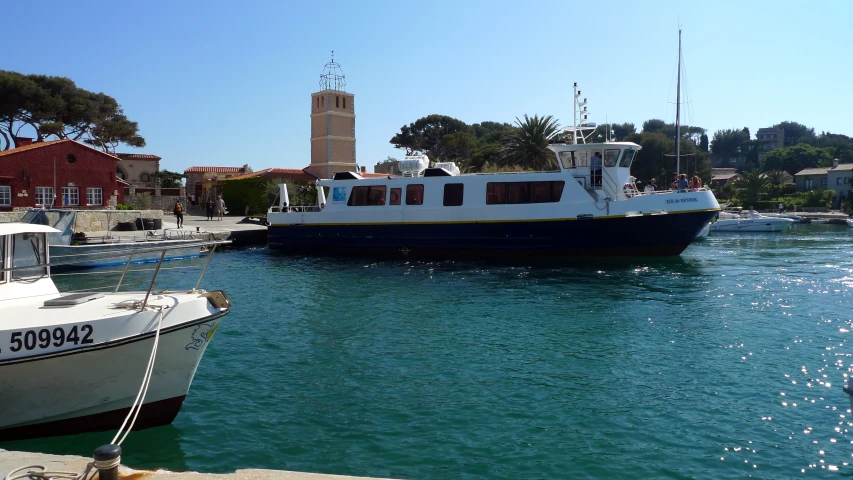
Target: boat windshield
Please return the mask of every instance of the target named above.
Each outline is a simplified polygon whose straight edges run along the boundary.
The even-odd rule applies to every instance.
[[[14,235],[12,247],[13,248],[12,263],[13,272],[11,276],[13,280],[28,278],[39,277],[47,275],[46,262],[46,247],[45,234],[41,233],[22,233]]]
[[[615,149],[607,149],[604,153],[604,167],[616,167],[621,150]]]
[[[619,165],[620,167],[624,167],[629,168],[631,165],[635,155],[636,151],[631,149],[627,149],[624,154]]]

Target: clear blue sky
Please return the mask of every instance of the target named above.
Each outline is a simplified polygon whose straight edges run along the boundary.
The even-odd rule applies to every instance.
[[[813,2],[745,1],[626,1],[587,2],[452,1],[411,2],[163,1],[83,1],[33,5],[15,1],[3,6],[5,44],[0,55],[0,69],[70,77],[81,87],[115,97],[148,141],[145,149],[122,149],[162,156],[161,168],[177,171],[196,165],[304,168],[310,161],[310,94],[320,89],[317,82],[332,49],[347,78],[347,90],[355,95],[357,160],[370,171],[377,161],[402,154],[387,142],[402,126],[431,113],[449,115],[470,123],[489,121],[511,122],[524,114],[554,115],[564,126],[572,123],[571,85],[577,81],[590,102],[591,120],[640,123],[652,117],[674,122],[677,27],[681,23],[689,105],[682,120],[710,130],[747,126],[752,130],[790,119],[817,129],[853,136],[853,28],[853,0],[824,0]]]

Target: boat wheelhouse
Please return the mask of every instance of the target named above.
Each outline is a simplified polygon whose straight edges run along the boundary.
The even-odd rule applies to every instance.
[[[449,258],[455,257],[654,256],[680,255],[721,209],[712,192],[707,188],[679,191],[639,192],[630,169],[641,147],[631,142],[586,143],[582,132],[596,127],[577,121],[585,118],[585,99],[579,100],[580,92],[575,88],[575,126],[567,129],[573,143],[554,143],[548,147],[557,156],[558,171],[460,174],[454,164],[447,162],[430,167],[427,156],[411,156],[400,162],[402,177],[366,178],[354,172],[338,172],[333,179],[316,181],[317,205],[291,205],[286,185],[280,185],[280,201],[267,212],[269,247],[295,253],[362,253]]]

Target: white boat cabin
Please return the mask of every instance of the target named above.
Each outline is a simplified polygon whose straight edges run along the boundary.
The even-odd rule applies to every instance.
[[[48,246],[46,236],[51,233],[58,233],[56,229],[44,225],[16,223],[0,224],[0,301],[40,295],[58,294],[56,287],[50,278]]]
[[[629,169],[641,147],[631,142],[610,142],[599,144],[553,144],[548,147],[555,153],[560,169],[547,172],[514,172],[461,174],[453,162],[438,163],[430,169],[427,156],[408,156],[399,163],[403,177],[366,178],[354,172],[338,172],[334,179],[317,181],[317,204],[310,206],[296,206],[291,203],[286,185],[280,185],[279,205],[272,207],[269,213],[300,213],[324,211],[328,205],[335,210],[347,207],[380,206],[405,208],[409,206],[429,205],[434,206],[463,206],[470,206],[508,204],[558,203],[568,193],[569,203],[625,200],[639,194]],[[568,180],[574,180],[575,185],[566,187]],[[437,192],[424,191],[434,188],[441,189]]]

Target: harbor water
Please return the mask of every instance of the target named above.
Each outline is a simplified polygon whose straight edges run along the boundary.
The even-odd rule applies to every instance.
[[[780,478],[853,474],[853,436],[848,396],[842,391],[853,352],[850,336],[853,300],[853,228],[829,225],[795,225],[785,233],[720,234],[695,242],[678,258],[526,265],[291,257],[260,248],[224,252],[215,256],[202,287],[227,290],[235,305],[208,347],[182,410],[173,425],[132,433],[124,445],[123,462],[133,467],[222,472],[245,468],[265,468],[365,476],[428,479],[686,478]],[[0,443],[0,448],[88,456],[112,435],[104,433]],[[199,272],[176,269],[161,272],[160,288],[179,281],[185,286]],[[83,288],[98,278],[70,276],[57,279],[62,288]],[[168,268],[202,264],[199,259],[167,263]]]

